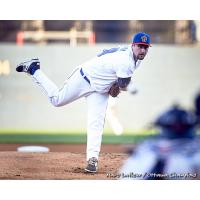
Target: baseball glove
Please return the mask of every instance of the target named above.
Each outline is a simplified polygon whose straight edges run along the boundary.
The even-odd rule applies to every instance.
[[[114,83],[111,87],[108,93],[113,97],[117,97],[119,94],[120,93],[120,89],[117,83]]]

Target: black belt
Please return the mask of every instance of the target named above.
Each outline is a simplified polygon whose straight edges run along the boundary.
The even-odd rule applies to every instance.
[[[90,81],[84,73],[81,67],[80,72],[80,73],[86,81],[90,84]]]

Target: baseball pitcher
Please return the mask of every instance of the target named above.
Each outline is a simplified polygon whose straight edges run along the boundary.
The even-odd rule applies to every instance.
[[[72,74],[64,83],[63,87],[59,89],[43,72],[40,68],[40,63],[39,59],[34,59],[19,64],[16,69],[17,72],[25,72],[32,76],[33,80],[42,88],[52,105],[57,107],[66,105],[82,97],[86,97],[88,106],[87,117],[87,165],[84,171],[93,173],[97,172],[97,167],[101,144],[104,125],[104,123],[109,95],[117,97],[121,90],[126,90],[127,87],[135,70],[140,64],[147,54],[150,44],[150,35],[140,32],[133,37],[132,44],[127,47],[121,48],[115,48],[103,50],[100,54],[88,61],[76,67]]]

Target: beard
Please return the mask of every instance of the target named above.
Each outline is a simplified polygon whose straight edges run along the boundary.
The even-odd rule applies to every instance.
[[[144,54],[139,54],[138,57],[139,60],[143,60],[145,56]]]

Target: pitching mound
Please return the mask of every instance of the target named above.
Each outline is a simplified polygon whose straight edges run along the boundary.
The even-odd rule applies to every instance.
[[[27,153],[7,151],[5,152],[0,152],[0,179],[4,179],[31,180],[56,180],[54,179],[63,180],[68,180],[73,179],[77,180],[82,179],[89,179],[106,180],[115,179],[119,169],[123,162],[127,157],[127,155],[122,153],[101,153],[99,160],[99,168],[98,173],[94,174],[89,174],[84,172],[84,168],[86,165],[85,157],[87,156],[83,153],[56,152],[40,153]]]

